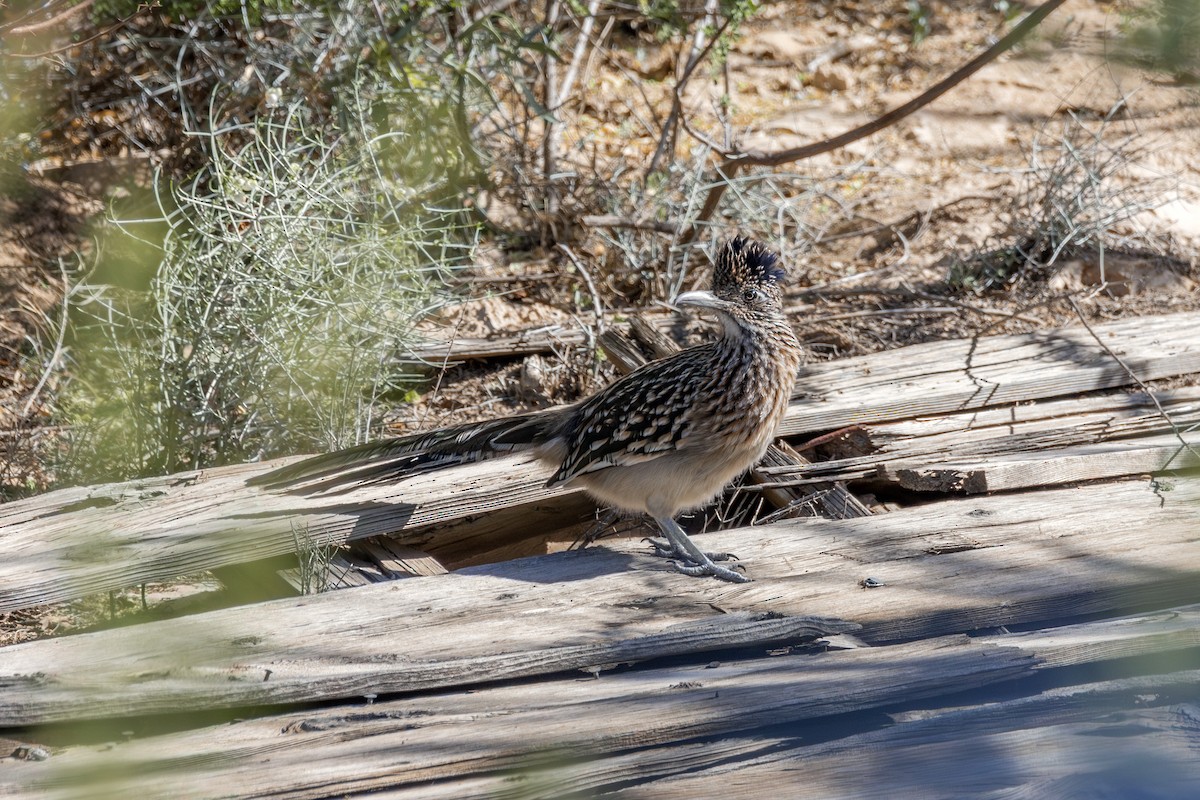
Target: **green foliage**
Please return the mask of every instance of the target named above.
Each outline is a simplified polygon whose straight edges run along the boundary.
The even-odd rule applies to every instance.
[[[1156,0],[1151,4],[1132,13],[1126,25],[1126,37],[1117,53],[1120,59],[1145,66],[1193,81],[1200,80],[1200,0]]]
[[[155,210],[129,213],[142,220],[106,237],[91,271],[73,291],[71,379],[60,397],[61,418],[72,427],[71,452],[59,475],[66,480],[116,479],[347,445],[373,434],[383,402],[402,402],[422,368],[399,363],[415,322],[438,304],[443,273],[469,255],[477,229],[460,202],[469,187],[488,183],[488,163],[477,128],[514,88],[531,90],[543,54],[554,52],[546,30],[499,11],[465,20],[456,3],[431,0],[366,7],[341,0],[167,0],[151,7],[129,0],[100,0],[95,13],[131,19],[120,54],[102,47],[91,56],[102,59],[114,104],[135,118],[155,117],[158,149],[167,149],[191,174],[172,187],[160,178]],[[148,112],[135,107],[149,92],[157,99]],[[199,42],[221,42],[214,51],[194,46]]]
[[[251,125],[210,135],[210,162],[193,180],[174,189],[159,265],[147,290],[89,284],[79,308],[73,352],[76,373],[62,401],[76,433],[70,473],[81,480],[161,473],[231,462],[291,450],[348,445],[367,436],[381,399],[401,396],[417,370],[400,362],[416,322],[437,305],[445,270],[469,255],[473,228],[453,215],[427,212],[421,198],[436,186],[434,165],[400,179],[385,169],[391,148],[422,137],[421,120],[394,91],[376,88],[352,95],[341,111],[347,125],[336,131],[311,126],[301,99]],[[408,182],[415,174],[425,174],[425,182]]]
[[[664,40],[678,34],[686,34],[691,24],[698,17],[703,18],[703,4],[692,2],[682,3],[678,0],[639,0],[639,9],[646,21],[657,30],[658,37]],[[727,51],[733,35],[740,24],[754,15],[762,5],[758,0],[720,0],[718,7],[718,16],[731,21],[717,48],[719,62]]]
[[[92,8],[93,19],[100,24],[109,24],[115,21],[128,19],[138,13],[149,9],[178,20],[243,18],[253,25],[260,25],[266,14],[282,14],[294,12],[299,4],[293,0],[96,0]]]
[[[722,15],[731,22],[713,48],[713,66],[719,66],[726,61],[730,47],[736,38],[741,25],[760,10],[761,4],[756,0],[722,0],[720,6]],[[710,35],[716,31],[709,31]]]
[[[1006,22],[1011,22],[1023,14],[1026,10],[1024,5],[1008,0],[996,0],[993,4],[993,8],[1001,14],[1002,14]]]
[[[928,36],[931,30],[930,9],[918,0],[906,0],[906,6],[910,24],[912,28],[912,43],[919,46]]]
[[[658,28],[660,38],[665,39],[676,33],[686,30],[687,26],[687,21],[681,10],[679,0],[639,0],[639,9],[649,22]]]

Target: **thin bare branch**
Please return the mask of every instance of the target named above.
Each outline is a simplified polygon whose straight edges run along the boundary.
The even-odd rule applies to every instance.
[[[33,34],[46,30],[69,18],[89,9],[93,4],[94,0],[84,0],[74,5],[70,5],[64,10],[45,20],[21,24],[22,20],[16,20],[10,23],[0,26],[0,32],[18,36]],[[34,14],[31,12],[21,19],[27,19]]]
[[[566,102],[566,98],[570,98],[584,55],[587,51],[587,48],[599,9],[601,0],[590,0],[586,14],[580,26],[580,30],[569,67],[557,96]]]
[[[704,32],[719,11],[719,4],[714,0],[706,0],[705,17],[694,38],[689,58],[683,73],[674,85],[672,96],[672,106],[662,130],[655,152],[645,173],[647,177],[660,169],[662,159],[668,151],[674,152],[677,125],[682,116],[682,93],[698,65],[704,61],[715,44],[721,37],[732,21],[732,16],[726,19],[702,47]]]
[[[589,215],[580,218],[580,223],[586,227],[607,228],[621,228],[651,231],[670,234],[678,233],[681,228],[678,224],[663,221],[641,220],[613,215]]]
[[[558,247],[568,257],[588,288],[592,300],[595,323],[598,333],[603,334],[605,329],[604,308],[599,291],[586,266],[567,245],[559,243]]]
[[[775,152],[748,152],[725,161],[715,168],[711,181],[713,185],[695,222],[682,238],[681,244],[688,244],[698,235],[701,225],[712,217],[731,180],[743,169],[754,166],[777,166],[809,158],[838,149],[890,127],[940,97],[1019,42],[1048,15],[1063,4],[1064,0],[1047,0],[992,46],[946,78],[913,99],[865,124],[823,141]]]
[[[859,289],[818,289],[799,292],[797,296],[850,297],[866,295],[899,297],[948,304],[956,308],[980,315],[1001,317],[1009,319],[1015,319],[1032,324],[1040,324],[1039,320],[1017,313],[996,309],[991,309],[973,305],[950,297],[941,296],[907,288],[861,288]]]
[[[1147,386],[1122,357],[1109,346],[1093,329],[1087,320],[1073,297],[1067,296],[1067,300],[1082,325],[1096,342],[1125,372],[1153,403],[1158,413],[1170,427],[1174,436],[1180,441],[1180,446],[1171,460],[1172,461],[1185,450],[1200,459],[1200,455],[1192,444],[1185,439],[1178,425],[1165,410],[1152,390]]]

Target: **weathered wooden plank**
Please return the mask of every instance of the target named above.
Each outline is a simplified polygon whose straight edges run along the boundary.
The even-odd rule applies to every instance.
[[[1129,391],[1106,392],[1021,403],[975,410],[964,413],[917,417],[909,420],[873,424],[869,427],[871,444],[881,450],[902,452],[911,447],[913,442],[961,442],[963,438],[993,439],[1007,434],[1062,429],[1069,424],[1082,424],[1092,427],[1109,427],[1117,434],[1135,435],[1160,429],[1151,420],[1157,413],[1156,400],[1173,419],[1192,415],[1200,404],[1200,387],[1189,386],[1155,392]],[[1127,431],[1120,430],[1131,423],[1138,427]]]
[[[511,545],[526,538],[541,543],[547,530],[576,522],[594,507],[580,494],[544,488],[545,474],[520,456],[453,468],[347,494],[313,498],[263,493],[245,488],[243,480],[269,465],[248,465],[89,488],[69,489],[0,506],[0,611],[64,600],[186,573],[282,555],[293,550],[297,525],[318,545],[400,532],[402,542],[433,554],[451,568],[491,551],[512,555]],[[968,408],[1038,396],[1051,396],[1130,382],[1127,374],[1081,330],[1071,329],[1052,333],[925,345],[807,368],[784,429],[793,433],[825,430],[847,424]],[[1095,328],[1146,379],[1200,369],[1200,314],[1182,314],[1109,323]]]
[[[910,716],[895,725],[807,747],[792,737],[759,741],[760,754],[748,761],[720,763],[690,773],[661,771],[663,778],[596,795],[622,799],[687,800],[703,795],[712,785],[721,785],[723,797],[755,799],[769,792],[807,799],[878,797],[883,785],[887,796],[957,800],[966,797],[1042,800],[1049,797],[1191,798],[1200,782],[1200,759],[1195,758],[1200,736],[1200,670],[1053,689],[1025,698]],[[540,776],[542,785],[570,786],[567,766]],[[380,794],[385,798],[434,797],[434,793],[417,788]],[[620,762],[592,766],[614,785]],[[505,797],[501,783],[492,782],[493,797]],[[483,796],[468,792],[457,795],[465,800]]]
[[[414,346],[405,357],[438,367],[460,364],[466,361],[513,357],[548,352],[557,347],[582,345],[588,340],[582,327],[556,324],[528,330],[510,336],[496,337],[458,337],[450,341],[431,339]]]
[[[789,735],[736,734],[713,741],[677,744],[593,758],[531,763],[502,777],[475,776],[372,792],[372,800],[550,800],[561,797],[655,798],[711,797],[712,786],[720,786],[720,796],[753,800],[766,796],[806,798],[878,798],[886,785],[886,797],[960,799],[964,797],[1025,798],[1036,800],[1053,797],[1160,797],[1164,800],[1191,797],[1200,772],[1200,762],[1194,758],[1200,715],[1195,688],[1200,672],[1193,671],[1054,690],[1031,698],[939,712],[928,725],[906,721],[878,731],[841,737],[826,744],[808,745],[807,740],[828,738],[839,717],[788,725]],[[1161,781],[1145,777],[1146,770],[1165,770]]]
[[[933,464],[897,461],[881,469],[876,477],[896,482],[903,488],[918,491],[978,493],[1011,490],[1160,472],[1168,470],[1189,470],[1200,466],[1200,431],[1182,434],[1189,447],[1183,446],[1177,436],[1169,435],[1090,444],[1050,450],[1038,457],[1014,455],[996,457],[980,462],[937,461]]]
[[[587,344],[593,334],[583,326],[596,324],[594,318],[587,313],[571,324],[553,323],[507,335],[486,337],[456,337],[452,341],[429,339],[406,352],[406,357],[439,367],[471,360],[482,360],[523,356]],[[667,310],[643,309],[636,312],[626,311],[626,314],[635,313],[656,330],[665,331],[680,322],[677,314]]]
[[[172,797],[328,797],[483,773],[529,769],[606,752],[656,746],[696,736],[710,736],[944,693],[949,682],[966,687],[984,686],[1028,675],[1034,658],[1012,648],[976,647],[958,639],[914,644],[899,664],[874,648],[833,654],[816,659],[804,657],[769,659],[617,674],[594,680],[582,677],[401,700],[286,715],[116,746],[97,757],[81,749],[54,757],[45,770],[23,769],[21,782],[33,788],[96,784],[98,764],[118,765],[114,795],[134,796],[150,788],[136,776],[151,776],[157,791]],[[856,676],[853,687],[845,681],[847,672]]]
[[[738,771],[728,758],[760,756],[745,768],[789,765],[771,753],[798,742],[740,740],[705,745],[704,752],[678,745],[668,751],[691,753],[682,759],[656,757],[653,749],[703,736],[747,736],[771,726],[916,701],[1029,676],[1051,657],[1058,666],[1092,664],[1148,649],[1165,654],[1192,649],[1200,610],[1190,608],[1113,624],[1069,626],[1061,631],[983,641],[957,637],[885,647],[761,657],[704,665],[678,665],[604,675],[595,680],[575,677],[359,705],[308,710],[120,744],[99,754],[81,746],[55,755],[51,762],[24,766],[0,779],[43,791],[41,797],[97,780],[97,766],[117,781],[107,789],[126,796],[151,788],[172,797],[321,797],[385,789],[402,790],[396,797],[560,797],[570,790],[602,789],[706,767],[718,773]],[[1069,721],[1089,704],[1060,691],[1058,703],[1027,703],[1020,714],[953,713],[984,734]],[[649,759],[652,768],[630,769],[629,750]],[[923,730],[937,727],[926,720],[909,724]],[[1088,698],[1113,699],[1092,688]],[[590,770],[589,782],[580,784],[580,770]],[[1126,685],[1122,697],[1132,697],[1134,688]]]
[[[1018,405],[872,425],[861,430],[873,453],[796,466],[759,466],[759,471],[776,483],[803,486],[829,479],[851,480],[873,478],[904,462],[929,466],[953,461],[970,465],[992,458],[1019,456],[1082,445],[1149,437],[1171,431],[1172,422],[1189,441],[1197,436],[1192,429],[1200,422],[1200,386],[1150,394],[1138,393],[1107,394]],[[1157,400],[1170,421],[1155,406]]]
[[[1056,669],[1100,661],[1118,660],[1123,658],[1160,656],[1172,652],[1189,650],[1200,647],[1200,606],[1187,606],[1143,614],[1072,625],[1012,633],[997,633],[972,637],[975,642],[1000,646],[1014,646],[1038,654],[1038,670]]]
[[[486,550],[516,544],[528,536],[541,543],[545,532],[584,520],[595,507],[579,491],[545,488],[546,473],[524,456],[514,456],[415,476],[385,487],[322,498],[258,492],[244,487],[245,478],[262,470],[253,464],[194,473],[167,494],[162,479],[96,486],[86,496],[69,489],[70,503],[35,516],[18,502],[0,508],[0,611],[72,599],[118,587],[287,554],[296,548],[297,529],[317,547],[403,531],[402,543],[430,553],[449,565],[458,565]]]
[[[1200,481],[1179,481],[1171,491],[1155,492],[1143,482],[948,501],[863,519],[791,521],[699,536],[704,547],[739,553],[755,582],[735,585],[682,577],[635,542],[467,569],[460,572],[218,611],[160,623],[16,645],[0,650],[0,724],[15,725],[77,717],[81,712],[115,716],[158,711],[330,699],[370,693],[425,690],[645,658],[794,635],[786,631],[811,615],[861,622],[867,642],[893,641],[1133,608],[1158,607],[1200,600]],[[861,588],[868,577],[877,588]]]
[[[1039,398],[1055,397],[1127,385],[1133,382],[1123,368],[1080,326],[1052,331],[920,344],[884,353],[802,368],[793,402],[779,432],[784,436],[936,413],[958,412]],[[1109,347],[1143,380],[1200,372],[1200,312],[1125,320],[1092,327]]]
[[[356,604],[332,612],[308,602],[287,608],[241,607],[267,616],[267,622],[252,629],[226,628],[227,619],[195,617],[122,629],[132,634],[118,642],[106,642],[102,632],[90,641],[59,639],[41,640],[71,644],[50,647],[59,663],[52,674],[28,669],[41,655],[6,650],[0,686],[9,691],[0,713],[0,727],[146,713],[177,713],[191,709],[306,702],[322,698],[353,697],[436,688],[572,670],[592,671],[666,656],[799,641],[834,632],[855,629],[855,625],[834,620],[766,614],[713,615],[711,609],[685,609],[658,615],[647,609],[580,609],[564,626],[527,602],[512,602],[503,619],[488,613],[473,614],[468,605],[458,601],[452,613],[430,607],[406,608],[404,622],[377,615],[348,630],[344,623]],[[389,601],[363,595],[366,590],[413,584],[413,580],[356,587],[315,597],[354,597],[384,614],[396,614]],[[521,637],[508,636],[514,616],[524,625],[537,624],[538,630]],[[292,642],[265,660],[255,656],[275,648],[284,638]],[[79,657],[91,658],[92,668],[66,666]],[[324,625],[316,642],[302,631]],[[103,653],[110,644],[129,649]],[[387,630],[394,639],[376,642]],[[429,617],[441,620],[429,631]],[[579,630],[569,638],[568,626]]]
[[[1090,776],[1095,766],[1151,764],[1169,768],[1167,778],[1185,777],[1189,783],[1166,783],[1173,788],[1164,797],[1191,796],[1177,789],[1200,780],[1200,763],[1193,755],[1200,738],[1200,670],[1060,687],[1019,698],[962,707],[925,709],[892,715],[897,724],[816,744],[839,726],[837,716],[788,726],[786,735],[764,735],[755,731],[725,734],[720,740],[680,744],[530,765],[520,774],[523,779],[471,775],[433,785],[396,788],[372,795],[393,800],[479,800],[553,798],[571,795],[635,798],[705,797],[718,785],[723,797],[756,798],[768,795],[809,798],[878,797],[884,784],[889,797],[982,797],[983,785],[992,791],[1031,783],[1030,800],[1061,795],[1045,785],[1047,771],[1059,771],[1059,777],[1097,777],[1083,787],[1108,790],[1120,783],[1109,770]],[[1013,646],[1036,657],[1033,671],[1101,663],[1133,656],[1158,656],[1167,664],[1195,664],[1194,651],[1200,643],[1200,609],[1191,607],[1139,616],[1023,633],[973,637],[971,643]],[[880,649],[904,665],[905,646]],[[958,751],[949,746],[958,740],[976,743]],[[1099,791],[1085,791],[1083,796],[1108,796]],[[1129,773],[1146,784],[1138,769]]]

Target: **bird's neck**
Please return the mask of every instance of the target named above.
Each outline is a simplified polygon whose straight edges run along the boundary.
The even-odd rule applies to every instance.
[[[723,333],[718,344],[719,348],[728,351],[742,352],[754,358],[764,358],[781,359],[786,362],[794,361],[797,367],[800,362],[801,347],[789,322],[783,314],[779,313],[749,321],[736,320],[729,317],[723,317]]]

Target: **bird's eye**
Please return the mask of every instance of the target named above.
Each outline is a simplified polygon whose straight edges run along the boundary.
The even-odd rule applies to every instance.
[[[754,303],[758,298],[760,293],[756,289],[748,288],[743,291],[743,298],[746,303]]]

